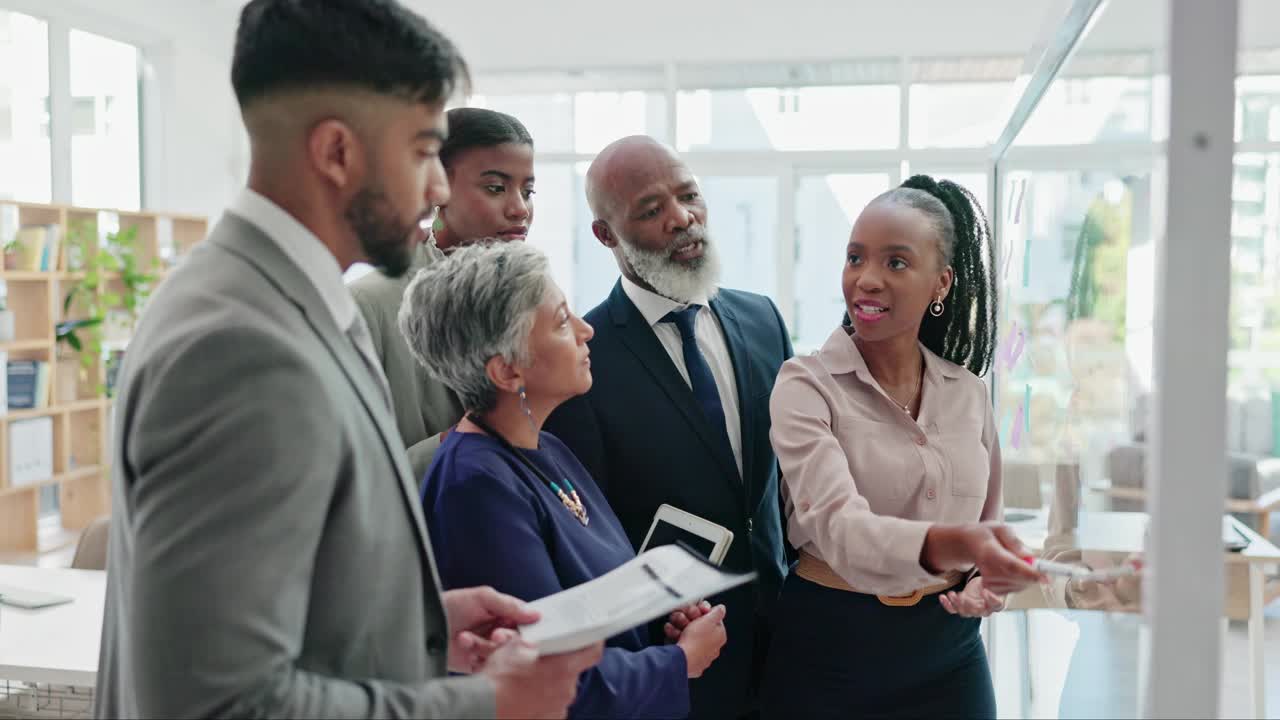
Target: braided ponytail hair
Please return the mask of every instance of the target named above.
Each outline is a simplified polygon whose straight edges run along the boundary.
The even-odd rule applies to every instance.
[[[937,181],[928,175],[915,175],[897,187],[877,197],[872,203],[889,203],[917,210],[926,216],[936,231],[942,264],[953,267],[954,277],[949,295],[943,300],[944,310],[940,317],[925,313],[919,333],[921,343],[935,354],[982,377],[992,365],[996,343],[997,287],[995,281],[995,251],[985,215],[971,192],[956,183],[947,180]]]

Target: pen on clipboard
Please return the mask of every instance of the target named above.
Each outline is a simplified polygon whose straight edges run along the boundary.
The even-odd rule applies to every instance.
[[[1134,576],[1138,570],[1130,565],[1126,565],[1096,570],[1081,566],[1041,559],[1030,556],[1021,557],[1037,571],[1047,575],[1052,575],[1084,580],[1099,581]]]
[[[682,595],[668,584],[652,569],[648,563],[642,563],[641,566],[649,577],[664,588],[664,590],[677,599],[683,599]]]

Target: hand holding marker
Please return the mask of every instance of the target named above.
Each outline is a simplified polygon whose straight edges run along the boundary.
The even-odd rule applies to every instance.
[[[1021,557],[1037,571],[1047,575],[1051,575],[1067,577],[1072,579],[1090,581],[1100,581],[1113,580],[1124,577],[1130,577],[1136,574],[1138,568],[1132,565],[1124,565],[1096,570],[1081,566],[1041,559],[1030,556]]]

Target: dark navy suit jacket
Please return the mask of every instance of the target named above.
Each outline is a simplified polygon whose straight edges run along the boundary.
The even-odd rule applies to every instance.
[[[729,717],[750,710],[766,644],[767,618],[771,612],[786,571],[786,551],[781,520],[778,465],[769,440],[769,398],[782,363],[792,355],[791,339],[774,304],[763,295],[724,289],[709,303],[722,325],[736,379],[742,433],[743,469],[740,477],[735,459],[714,431],[664,347],[618,282],[607,300],[584,316],[596,331],[590,345],[594,384],[589,392],[562,405],[544,426],[571,448],[604,492],[634,547],[639,548],[659,506],[665,502],[728,528],[735,534],[723,566],[732,571],[757,571],[759,580],[711,600],[726,603],[728,641],[717,661],[691,685],[693,717]]]

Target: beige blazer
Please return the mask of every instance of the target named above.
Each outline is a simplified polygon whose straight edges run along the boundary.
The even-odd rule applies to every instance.
[[[463,415],[463,408],[457,396],[416,361],[398,328],[397,317],[405,290],[416,271],[444,257],[431,241],[418,247],[411,269],[403,277],[392,279],[378,272],[372,272],[351,283],[350,288],[357,305],[368,326],[376,352],[388,381],[393,402],[396,424],[408,454],[415,482],[420,486],[440,444],[439,434],[457,423]]]

